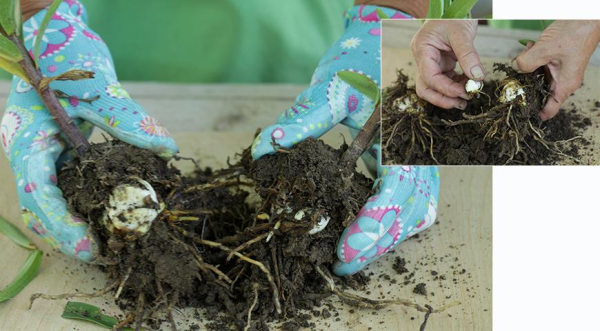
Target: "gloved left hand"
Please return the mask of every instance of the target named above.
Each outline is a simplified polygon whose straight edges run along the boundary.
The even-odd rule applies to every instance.
[[[53,89],[62,91],[71,97],[59,99],[65,110],[84,134],[89,135],[93,126],[99,127],[116,138],[138,147],[148,149],[165,158],[173,156],[179,150],[168,132],[123,90],[117,79],[109,49],[99,36],[87,26],[87,15],[79,1],[69,0],[60,4],[43,35],[38,34],[40,25],[47,11],[42,10],[24,23],[23,28],[25,45],[32,55],[33,44],[37,38],[42,38],[39,61],[39,68],[46,77],[56,76],[73,69],[95,71],[95,79],[75,81],[55,81],[50,84]],[[94,262],[99,254],[97,243],[86,222],[69,213],[61,191],[57,186],[56,162],[69,156],[66,142],[58,126],[34,89],[20,78],[15,76],[0,130],[2,146],[14,172],[24,221],[30,229],[63,253],[86,262]],[[97,100],[89,103],[83,100],[97,96]]]
[[[364,75],[379,85],[380,77],[380,18],[377,10],[394,19],[409,18],[409,16],[398,11],[382,7],[361,5],[353,7],[346,15],[346,31],[324,56],[314,74],[310,87],[298,97],[295,105],[282,113],[276,124],[264,129],[254,142],[252,152],[255,159],[274,152],[271,142],[273,138],[280,146],[290,147],[309,137],[318,138],[340,122],[356,131],[361,128],[373,112],[376,100],[371,99],[349,85],[338,76],[339,71],[352,71]],[[334,267],[334,273],[341,276],[355,273],[380,257],[406,238],[428,228],[435,221],[439,191],[439,175],[437,167],[377,166],[377,156],[381,152],[377,143],[370,150],[365,159],[368,166],[377,169],[378,178],[375,184],[378,190],[368,201],[356,216],[356,220],[343,232],[338,244],[337,253],[339,260]]]

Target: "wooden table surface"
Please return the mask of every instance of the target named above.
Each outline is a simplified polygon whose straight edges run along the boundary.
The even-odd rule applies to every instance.
[[[424,233],[421,241],[412,239],[406,242],[370,267],[369,271],[390,276],[389,280],[375,276],[369,287],[372,298],[378,298],[382,292],[387,298],[409,298],[423,305],[428,303],[435,307],[457,300],[462,305],[449,309],[446,314],[432,315],[427,331],[491,330],[492,312],[492,170],[488,167],[473,168],[447,167],[441,170],[442,183],[438,223]],[[130,94],[173,132],[183,154],[200,160],[202,166],[223,167],[227,158],[251,143],[255,129],[274,121],[281,111],[292,103],[302,86],[261,85],[257,86],[234,86],[214,85],[206,86],[124,83]],[[26,229],[21,221],[14,180],[6,159],[0,156],[0,214],[23,230],[45,253],[39,275],[14,299],[0,304],[0,330],[103,330],[93,325],[60,318],[66,301],[37,301],[32,309],[28,311],[29,297],[34,293],[60,294],[74,292],[91,292],[106,285],[106,278],[97,267],[85,265],[56,252]],[[333,317],[316,323],[328,330],[404,330],[418,330],[423,314],[401,307],[392,307],[378,312],[353,310],[331,298],[340,313],[338,322]],[[0,234],[0,289],[13,279],[28,253]],[[415,279],[428,284],[428,291],[435,293],[426,298],[412,293],[415,284],[401,285],[405,275],[398,275],[391,269],[395,256],[406,257],[408,270],[415,271]],[[102,307],[109,314],[117,315],[118,311],[111,297],[107,296],[99,298],[79,300]],[[350,137],[346,128],[338,127],[323,137],[325,141],[336,146],[342,142],[341,134]],[[175,315],[185,331],[185,319],[192,319],[193,309],[186,309]],[[0,82],[0,103],[4,102],[9,84]],[[433,281],[432,270],[446,276],[446,281]],[[193,169],[189,161],[178,164],[185,172]],[[98,132],[92,137],[97,141],[101,138]]]
[[[600,165],[600,109],[594,104],[600,100],[600,45],[592,57],[586,71],[583,86],[563,104],[563,108],[569,110],[577,109],[579,113],[589,117],[592,123],[582,134],[591,144],[580,161],[584,164]],[[383,40],[382,55],[382,87],[390,86],[397,78],[397,70],[402,69],[410,78],[409,84],[414,84],[416,69],[415,59],[410,50],[410,41],[420,26],[419,22],[409,21],[385,21],[382,36]],[[492,73],[494,62],[508,63],[521,52],[523,48],[516,40],[523,38],[527,38],[535,40],[539,37],[539,32],[520,30],[501,30],[488,27],[480,27],[475,41],[475,46],[481,57],[482,62],[488,74],[487,78],[501,78],[499,74]],[[564,161],[565,165],[572,161]]]

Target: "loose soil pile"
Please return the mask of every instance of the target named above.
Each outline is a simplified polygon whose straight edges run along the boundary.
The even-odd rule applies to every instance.
[[[240,162],[225,169],[214,172],[208,169],[187,177],[150,152],[119,142],[112,141],[92,146],[87,154],[64,167],[59,175],[59,183],[71,211],[89,222],[102,246],[100,261],[110,280],[109,288],[118,298],[119,305],[126,313],[122,324],[158,326],[164,320],[171,320],[173,307],[205,307],[211,316],[211,328],[217,330],[241,329],[264,330],[268,321],[285,319],[284,329],[295,330],[307,325],[307,316],[299,313],[299,309],[309,309],[319,305],[323,299],[335,293],[348,303],[364,307],[379,305],[344,293],[334,283],[357,288],[369,280],[361,273],[351,277],[335,278],[330,275],[339,236],[370,195],[373,181],[352,169],[342,168],[340,160],[347,146],[335,149],[321,142],[309,139],[290,150],[282,150],[253,162],[248,149],[243,152]],[[153,222],[147,234],[139,237],[120,231],[109,232],[102,220],[114,187],[123,184],[137,185],[139,177],[148,182],[154,189],[164,209]],[[322,231],[312,234],[307,233],[326,218],[331,220]],[[258,197],[251,198],[249,190],[254,191]],[[419,307],[424,312],[433,311]]]
[[[445,110],[417,98],[414,87],[408,85],[408,77],[399,71],[396,83],[384,90],[383,101],[382,138],[383,160],[384,164],[404,164],[427,165],[439,164],[462,165],[485,165],[526,164],[530,165],[567,163],[579,163],[581,155],[580,146],[590,143],[579,135],[591,124],[590,120],[578,114],[562,111],[550,121],[542,122],[538,114],[551,93],[542,72],[538,71],[531,74],[519,74],[506,65],[495,63],[494,70],[506,74],[506,79],[485,82],[482,92],[472,98],[464,111],[456,109]],[[524,92],[511,100],[506,98],[506,91],[509,90],[516,94],[520,87]]]

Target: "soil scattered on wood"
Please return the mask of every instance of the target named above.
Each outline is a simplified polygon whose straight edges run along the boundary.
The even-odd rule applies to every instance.
[[[539,113],[550,93],[544,74],[538,71],[531,74],[519,74],[506,65],[495,63],[494,70],[505,74],[507,78],[485,82],[482,92],[473,96],[465,110],[454,109],[448,110],[437,107],[418,98],[413,86],[408,86],[408,77],[399,71],[396,83],[384,90],[383,98],[382,137],[383,163],[388,164],[404,164],[427,165],[439,164],[460,165],[497,165],[510,164],[541,165],[582,163],[583,151],[581,147],[589,145],[589,141],[580,136],[591,124],[591,120],[574,111],[562,111],[550,120],[542,123]]]

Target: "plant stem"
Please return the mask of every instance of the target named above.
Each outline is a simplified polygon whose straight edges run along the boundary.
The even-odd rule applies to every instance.
[[[44,77],[35,65],[21,39],[15,34],[8,37],[17,47],[22,55],[24,59],[18,63],[24,71],[29,80],[29,82],[36,90],[42,101],[58,125],[61,131],[65,134],[66,138],[69,142],[80,155],[85,152],[90,145],[88,141],[79,130],[70,116],[66,112],[60,103],[54,91],[46,84],[41,84]]]
[[[378,102],[373,113],[362,128],[348,149],[347,149],[342,157],[342,162],[343,164],[353,168],[359,158],[372,144],[373,139],[379,131],[381,124],[381,118],[380,103]]]

